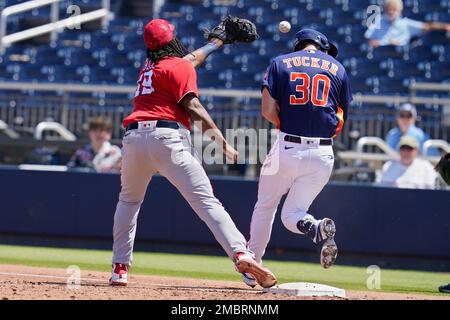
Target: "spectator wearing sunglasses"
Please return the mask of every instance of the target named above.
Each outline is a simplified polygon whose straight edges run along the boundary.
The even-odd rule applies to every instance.
[[[397,123],[397,127],[390,130],[387,135],[386,140],[389,146],[398,151],[399,149],[399,142],[403,136],[410,136],[415,138],[419,144],[419,151],[421,153],[424,142],[431,138],[421,129],[415,126],[417,119],[417,111],[414,105],[408,104],[404,104],[399,107],[396,119]],[[428,155],[439,155],[438,150],[434,149],[429,149]]]
[[[432,165],[428,161],[417,158],[419,151],[419,142],[412,136],[403,136],[400,141],[399,146],[400,159],[387,162],[383,167],[377,181],[379,183],[386,186],[393,186],[401,188],[434,189],[436,188],[437,182],[437,175]]]

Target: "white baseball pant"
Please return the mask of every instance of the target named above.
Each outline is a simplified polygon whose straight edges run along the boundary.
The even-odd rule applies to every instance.
[[[248,250],[245,237],[240,233],[232,220],[219,201],[214,195],[210,181],[196,155],[191,143],[189,130],[185,129],[155,128],[156,121],[140,122],[140,129],[127,131],[123,139],[121,181],[122,186],[114,218],[113,234],[114,238],[112,262],[131,265],[133,248],[135,237],[138,214],[149,183],[153,175],[158,172],[169,180],[180,192],[200,218],[205,222],[219,243],[232,260],[237,252],[253,253]]]
[[[258,199],[253,212],[250,229],[250,239],[248,243],[249,249],[253,251],[257,262],[261,263],[272,232],[272,227],[277,209],[282,196],[288,192],[281,214],[281,218],[285,227],[293,233],[302,234],[297,227],[298,222],[307,216],[317,225],[319,221],[307,213],[311,204],[329,180],[332,172],[334,161],[332,146],[321,146],[318,138],[302,138],[302,144],[283,141],[286,134],[280,132],[278,137],[264,163],[260,177],[258,191]]]

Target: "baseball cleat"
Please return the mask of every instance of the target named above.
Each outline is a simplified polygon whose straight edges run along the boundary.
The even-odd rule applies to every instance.
[[[243,282],[247,285],[252,288],[255,288],[257,284],[256,280],[249,274],[245,273],[242,274],[243,278]]]
[[[321,247],[320,254],[320,262],[323,268],[327,269],[332,266],[335,262],[337,257],[338,251],[337,245],[334,240],[335,232],[336,234],[336,229],[334,221],[328,218],[324,218],[319,224],[317,232],[318,243]]]
[[[112,269],[112,275],[110,280],[109,281],[110,285],[115,286],[126,286],[127,284],[128,266],[124,264],[113,264]]]
[[[243,274],[246,273],[252,277],[260,286],[264,288],[268,288],[274,286],[277,282],[277,280],[273,273],[268,269],[263,267],[256,262],[249,254],[243,253],[237,253],[235,260],[235,266],[237,271]]]
[[[439,287],[439,291],[442,293],[450,293],[450,284],[446,284],[448,285],[444,285]]]

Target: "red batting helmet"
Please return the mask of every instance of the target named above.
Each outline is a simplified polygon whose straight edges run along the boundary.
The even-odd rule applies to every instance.
[[[163,47],[172,41],[174,37],[175,26],[171,24],[166,20],[162,19],[153,19],[145,26],[144,31],[144,41],[147,48],[153,51],[159,49]]]

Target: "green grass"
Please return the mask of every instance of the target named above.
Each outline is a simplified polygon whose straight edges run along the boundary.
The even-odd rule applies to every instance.
[[[230,260],[225,257],[160,253],[143,253],[137,252],[134,256],[133,274],[173,276],[207,279],[240,281],[240,276],[236,273]],[[13,264],[57,268],[65,268],[71,265],[77,265],[82,269],[96,271],[110,271],[111,252],[98,250],[66,249],[34,247],[10,246],[0,245],[0,264]],[[271,269],[278,277],[279,283],[292,282],[315,282],[339,287],[349,290],[367,290],[366,283],[367,277],[366,268],[343,266],[338,265],[328,270],[322,269],[318,264],[295,262],[265,261],[265,265]],[[381,291],[389,292],[437,294],[437,286],[450,282],[450,273],[446,273],[394,270],[382,269],[381,274]]]

